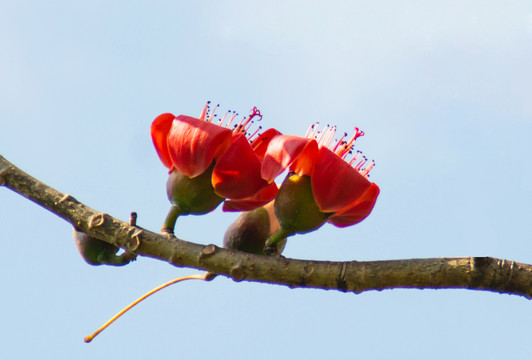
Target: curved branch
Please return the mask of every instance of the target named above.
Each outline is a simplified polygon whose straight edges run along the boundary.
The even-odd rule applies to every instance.
[[[364,291],[397,288],[437,289],[456,288],[491,291],[519,295],[532,299],[532,265],[488,257],[465,257],[356,262],[308,261],[255,255],[221,248],[214,245],[200,245],[137,227],[90,208],[69,195],[59,192],[25,173],[0,155],[0,184],[35,202],[88,234],[137,254],[165,261],[175,266],[200,269],[229,277],[236,281],[253,281],[297,287],[329,289],[359,293]]]

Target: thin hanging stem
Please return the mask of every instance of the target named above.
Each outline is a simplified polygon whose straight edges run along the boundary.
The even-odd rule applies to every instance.
[[[186,276],[174,279],[155,288],[150,291],[139,298],[123,309],[104,324],[97,330],[92,334],[84,338],[84,341],[87,343],[91,342],[96,336],[110,325],[125,313],[139,303],[148,297],[165,288],[171,285],[182,281],[195,279],[209,281],[212,277],[211,273],[205,272],[207,273]]]

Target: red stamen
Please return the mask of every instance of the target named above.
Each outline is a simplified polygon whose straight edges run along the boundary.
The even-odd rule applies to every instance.
[[[254,121],[250,121],[252,122],[248,122],[247,127],[244,127],[246,128],[242,131],[245,133],[248,133],[249,130],[254,123]]]
[[[212,122],[213,118],[214,118],[216,109],[219,107],[219,104],[217,104],[212,111],[211,115],[210,115],[206,121],[208,122]]]
[[[312,130],[313,132],[315,125],[316,124],[311,124],[308,129],[305,135],[305,138],[309,138],[309,136]]]
[[[356,171],[360,171],[360,170],[365,163],[367,162],[367,159],[364,155],[363,158],[354,168]]]
[[[248,118],[243,118],[235,127],[233,131],[235,133],[245,133],[245,132],[244,128],[247,124],[249,120]],[[238,115],[237,113],[236,115]]]
[[[360,173],[362,175],[367,178],[369,177],[369,173],[371,169],[375,166],[375,163],[373,159],[372,161],[366,168],[361,170]]]
[[[319,122],[315,122],[317,123],[313,124],[309,130],[310,130],[310,134],[307,136],[305,137],[312,139],[316,139],[320,132],[317,130],[319,126]]]
[[[328,132],[323,140],[323,146],[324,146],[330,149],[330,145],[333,140],[334,136],[336,133],[337,128],[335,125],[328,130]]]
[[[357,159],[361,156],[362,152],[361,151],[357,151],[355,155],[353,157],[349,163],[350,166],[354,166],[353,165]]]
[[[230,119],[229,120],[229,121],[225,127],[228,128],[229,128],[231,124],[237,115],[238,115],[234,110],[233,113]]]
[[[355,127],[355,133],[349,141],[345,144],[343,146],[340,150],[337,151],[337,155],[343,158],[347,152],[348,152],[353,148],[355,140],[359,137],[364,135],[364,132]]]
[[[344,133],[340,139],[336,142],[336,146],[331,150],[336,153],[338,146],[342,144],[343,139],[349,134],[345,133]]]
[[[322,139],[323,140],[325,135],[329,132],[330,128],[330,126],[331,125],[327,124],[324,130],[323,129],[320,133],[319,139],[316,139],[319,145],[323,145]]]
[[[262,128],[262,126],[259,126],[257,130],[252,134],[248,137],[248,141],[250,141],[251,142],[253,137],[259,133],[259,132]]]
[[[227,116],[230,112],[229,109],[219,121],[218,121],[217,125],[220,126],[224,126],[222,125],[225,120]]]
[[[199,118],[201,120],[205,120],[205,117],[208,111],[209,106],[210,102],[211,101],[207,101],[207,102],[202,111]]]

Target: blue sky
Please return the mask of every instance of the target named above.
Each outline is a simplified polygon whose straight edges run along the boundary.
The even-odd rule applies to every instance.
[[[360,127],[367,134],[358,140],[358,148],[377,163],[371,178],[382,190],[374,212],[361,224],[342,230],[327,224],[317,232],[290,238],[284,254],[292,258],[335,260],[373,260],[454,256],[493,256],[532,264],[532,237],[530,229],[532,190],[530,159],[532,152],[532,4],[528,1],[383,1],[367,2],[345,1],[206,1],[202,2],[142,1],[43,2],[7,0],[0,7],[0,153],[28,173],[96,209],[126,220],[131,210],[139,213],[138,225],[157,231],[169,207],[165,192],[166,171],[155,153],[148,131],[152,120],[163,111],[197,116],[207,99],[244,114],[255,105],[264,113],[263,125],[275,127],[283,132],[303,135],[311,122],[336,124],[341,132]],[[392,290],[358,295],[248,283],[219,278],[209,283],[191,282],[171,287],[133,310],[87,346],[82,339],[118,310],[148,290],[175,277],[196,272],[144,258],[123,268],[90,267],[77,255],[68,223],[6,189],[0,189],[0,222],[3,246],[0,351],[1,358],[140,358],[156,357],[260,359],[304,357],[422,358],[530,356],[531,302],[520,297],[462,290]],[[224,230],[237,215],[217,210],[209,215],[179,219],[176,234],[190,242],[221,244]]]

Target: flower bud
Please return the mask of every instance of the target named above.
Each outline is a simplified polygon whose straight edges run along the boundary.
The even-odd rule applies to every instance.
[[[95,238],[75,228],[74,227],[73,234],[74,242],[79,252],[83,258],[88,264],[97,266],[98,265],[104,265],[122,266],[127,264],[136,257],[134,255],[126,252],[120,255],[116,255],[120,248],[112,244]]]
[[[243,212],[239,216],[229,227],[225,233],[223,244],[225,248],[261,255],[265,254],[264,250],[265,242],[271,235],[279,230],[280,225],[274,214],[273,207],[273,201],[263,207],[250,211]],[[279,255],[282,252],[286,243],[286,238],[276,244],[276,250]]]

